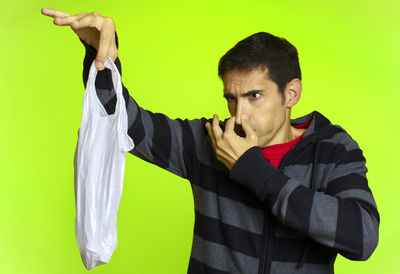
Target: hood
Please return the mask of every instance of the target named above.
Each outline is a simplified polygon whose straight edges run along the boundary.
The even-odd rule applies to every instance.
[[[317,111],[314,111],[304,116],[295,119],[291,119],[290,124],[293,126],[295,126],[311,121],[311,122],[299,143],[295,146],[299,147],[307,144],[310,142],[316,142],[320,139],[328,138],[334,135],[339,129],[333,125],[331,123],[324,115]]]

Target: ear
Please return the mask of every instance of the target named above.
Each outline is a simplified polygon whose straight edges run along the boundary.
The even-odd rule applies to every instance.
[[[287,84],[284,91],[285,93],[285,106],[289,108],[293,107],[299,100],[301,95],[302,87],[301,79],[295,78],[288,83]]]

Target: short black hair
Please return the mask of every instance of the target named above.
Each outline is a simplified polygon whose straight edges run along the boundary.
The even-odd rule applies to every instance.
[[[240,41],[221,58],[218,65],[218,76],[223,80],[224,74],[228,71],[235,69],[249,71],[255,69],[260,69],[263,71],[268,68],[268,77],[277,84],[280,93],[282,97],[282,105],[285,99],[284,90],[286,84],[295,78],[301,79],[301,72],[299,64],[297,49],[285,39],[265,32],[258,32]]]

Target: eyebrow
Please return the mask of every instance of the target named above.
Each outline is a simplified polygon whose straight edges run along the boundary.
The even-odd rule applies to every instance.
[[[256,93],[259,93],[265,91],[263,90],[250,90],[243,94],[243,96],[250,96]],[[231,93],[224,93],[223,97],[227,98],[225,99],[232,98],[236,98],[234,97],[236,96]]]

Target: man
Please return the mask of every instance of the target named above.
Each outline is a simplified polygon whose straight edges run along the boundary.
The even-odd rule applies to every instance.
[[[372,194],[368,186],[366,161],[359,146],[340,126],[331,124],[327,118],[317,111],[296,119],[290,119],[290,109],[298,102],[301,92],[301,75],[296,48],[286,40],[261,31],[246,38],[238,43],[222,57],[219,63],[219,73],[224,85],[224,94],[232,117],[221,123],[215,114],[213,119],[173,120],[162,114],[152,112],[139,107],[124,85],[123,91],[128,117],[128,133],[135,143],[132,154],[161,167],[190,181],[195,201],[195,222],[192,249],[187,273],[243,273],[247,274],[280,273],[332,273],[337,252],[352,260],[367,260],[374,251],[378,242],[379,214]],[[97,13],[73,15],[44,8],[43,13],[53,17],[56,24],[72,26],[87,50],[84,61],[83,79],[86,86],[90,65],[95,59],[100,61],[96,82],[97,95],[109,114],[115,111],[116,99],[110,71],[104,68],[105,55],[111,56],[121,74],[121,63],[117,56],[118,39],[112,19],[101,16]]]

